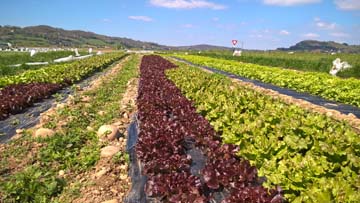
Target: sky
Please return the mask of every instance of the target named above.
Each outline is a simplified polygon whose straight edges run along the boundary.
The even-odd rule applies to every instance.
[[[111,36],[124,37],[167,45],[180,46],[185,45],[208,44],[232,47],[231,40],[235,39],[242,43],[245,49],[275,49],[279,47],[288,47],[302,40],[311,39],[325,41],[334,41],[351,44],[360,44],[360,0],[0,0],[0,25],[28,26],[41,25],[48,25],[60,28],[74,30],[83,30]]]

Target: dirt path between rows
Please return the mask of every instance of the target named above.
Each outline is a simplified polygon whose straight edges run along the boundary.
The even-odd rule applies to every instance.
[[[67,202],[82,203],[84,202],[89,203],[98,203],[102,202],[113,203],[117,203],[122,202],[122,199],[130,187],[130,183],[128,175],[128,164],[126,163],[118,164],[114,163],[114,157],[101,157],[95,166],[91,170],[77,175],[72,181],[67,189],[68,191],[80,186],[81,184],[80,193],[76,199],[68,199],[66,191],[59,199]],[[136,112],[136,102],[138,83],[138,78],[134,78],[127,83],[127,88],[119,104],[121,108],[119,112],[120,117],[111,124],[117,126],[122,137],[113,141],[104,140],[100,139],[100,141],[103,145],[120,147],[120,152],[125,154],[127,128],[131,121],[131,117],[134,112]],[[113,76],[117,75],[126,61],[130,58],[128,57],[107,73],[91,83],[83,92],[95,90],[106,80],[108,80]],[[51,117],[51,112],[42,117],[41,122],[37,127],[41,127],[41,123],[46,123]],[[72,105],[72,98],[67,103],[68,105]],[[86,96],[81,98],[86,100]]]
[[[81,192],[80,197],[71,202],[77,203],[81,203],[85,202],[90,203],[97,203],[101,202],[108,203],[120,203],[130,187],[130,179],[128,176],[128,163],[120,165],[114,163],[112,158],[101,158],[93,169],[87,173],[78,175],[77,179],[84,180],[83,184],[85,187],[81,188]],[[119,127],[120,133],[125,136],[117,140],[108,143],[107,145],[116,146],[120,147],[122,153],[125,153],[127,132],[127,128],[131,121],[131,118],[136,111],[136,101],[138,85],[138,78],[129,81],[126,92],[124,93],[122,101],[120,103],[121,109],[119,113],[123,117],[112,123]]]
[[[320,113],[339,121],[345,121],[351,126],[358,132],[360,133],[360,119],[354,115],[350,113],[351,114],[344,114],[336,110],[327,108],[319,105],[314,104],[310,102],[280,93],[274,90],[264,88],[256,85],[250,82],[245,82],[240,79],[233,78],[227,77],[234,83],[248,88],[261,93],[265,95],[271,96],[272,98],[279,99],[284,102],[291,105],[291,104],[307,110],[311,112]],[[212,71],[199,66],[186,63],[188,65],[199,68],[204,71],[212,74],[216,74]],[[184,62],[177,60],[173,58],[168,58],[168,59],[182,63]]]
[[[87,103],[88,97],[86,96],[81,96],[83,94],[88,91],[95,90],[103,83],[103,81],[107,80],[118,73],[122,68],[124,64],[128,61],[130,57],[128,56],[122,60],[111,69],[96,79],[90,82],[88,86],[84,88],[75,87],[77,88],[77,92],[76,94],[80,95],[81,101]],[[51,108],[45,112],[41,114],[40,115],[40,122],[34,128],[36,129],[42,127],[44,123],[46,123],[50,121],[52,116],[56,114],[57,109],[62,108],[66,105],[70,106],[71,108],[74,104],[74,96],[70,95],[66,101],[65,99],[65,103],[59,103],[54,107]],[[61,126],[65,124],[59,121],[58,125],[59,125],[57,129],[61,131]]]

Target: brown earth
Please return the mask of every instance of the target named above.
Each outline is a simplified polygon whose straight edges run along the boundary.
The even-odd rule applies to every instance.
[[[96,203],[113,200],[115,202],[121,202],[130,187],[130,179],[128,176],[128,162],[121,165],[113,163],[113,158],[101,158],[100,160],[92,170],[85,174],[81,174],[76,179],[84,179],[85,187],[81,188],[81,192],[80,197],[71,202],[77,203],[81,203],[85,202],[90,203]],[[122,117],[114,122],[113,124],[118,126],[121,134],[125,135],[127,138],[127,126],[131,123],[131,118],[136,111],[136,98],[137,96],[138,78],[129,81],[127,91],[126,91],[120,104],[121,108],[120,113]],[[122,153],[125,153],[126,140],[123,136],[118,140],[108,142],[107,146],[119,146]]]

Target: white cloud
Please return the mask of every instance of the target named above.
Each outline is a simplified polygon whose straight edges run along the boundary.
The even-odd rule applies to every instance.
[[[216,10],[221,10],[226,8],[226,6],[219,4],[218,4],[204,0],[150,0],[150,3],[155,6],[168,8],[179,9],[189,9],[202,8],[206,8]]]
[[[261,38],[265,37],[261,34],[253,34],[249,35],[251,38]]]
[[[335,29],[336,27],[336,23],[328,23],[322,22],[318,22],[316,23],[317,27],[327,29]]]
[[[184,28],[194,28],[194,25],[192,24],[185,24],[181,26]]]
[[[128,16],[129,19],[134,20],[140,21],[149,22],[153,21],[153,19],[147,16]]]
[[[112,22],[111,21],[111,20],[107,18],[102,19],[102,21],[106,23]]]
[[[282,30],[278,33],[281,35],[289,35],[292,34],[288,31],[286,30]]]
[[[318,34],[314,33],[309,33],[302,35],[307,38],[316,38],[320,37]]]
[[[336,29],[337,25],[336,23],[328,23],[321,20],[321,19],[317,17],[315,18],[314,19],[315,23],[318,28],[323,29],[333,30]]]
[[[269,5],[286,6],[292,6],[305,4],[318,3],[322,1],[320,0],[263,0],[263,3]]]
[[[350,35],[346,33],[340,32],[336,32],[334,33],[330,33],[330,37],[331,36],[339,38],[345,38],[350,37]]]
[[[217,22],[220,20],[218,17],[214,17],[213,19],[212,17],[212,21]]]
[[[336,4],[337,8],[341,9],[342,10],[360,10],[360,1],[358,0],[335,0],[334,3]]]

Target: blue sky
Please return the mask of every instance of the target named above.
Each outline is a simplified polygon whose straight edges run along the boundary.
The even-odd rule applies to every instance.
[[[287,47],[305,39],[330,40],[352,44],[360,44],[360,0],[214,0],[98,0],[0,0],[0,25],[14,25],[18,26],[47,25],[68,29],[79,29],[112,36],[125,37],[168,45],[179,45],[210,44],[226,46],[231,46],[231,39],[237,39],[244,42],[244,48],[255,49],[272,49],[280,47]]]

